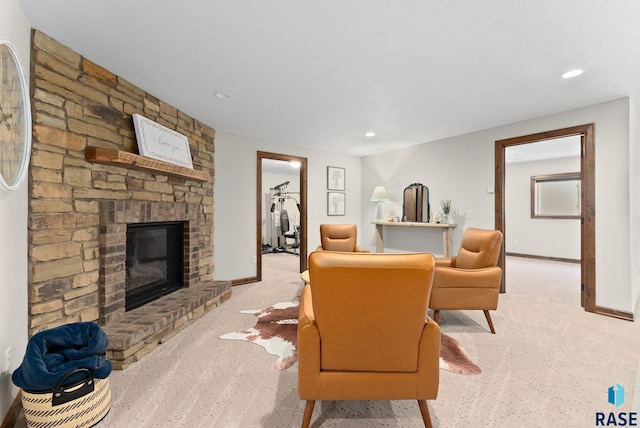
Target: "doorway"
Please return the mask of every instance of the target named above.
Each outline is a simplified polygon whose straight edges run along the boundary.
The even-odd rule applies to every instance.
[[[257,227],[256,260],[257,264],[256,273],[257,281],[262,281],[262,254],[265,243],[263,230],[265,220],[271,221],[265,217],[264,213],[263,164],[263,160],[269,160],[282,161],[288,163],[295,163],[299,165],[299,199],[296,201],[299,206],[299,227],[296,246],[299,257],[299,271],[302,272],[307,269],[307,159],[302,157],[282,154],[258,151],[257,154],[257,173],[256,208]],[[281,189],[286,189],[284,182],[279,184]],[[286,192],[282,192],[277,197],[284,196],[286,200]]]
[[[580,247],[581,281],[581,304],[587,312],[594,312],[614,316],[622,315],[617,311],[596,307],[595,266],[595,141],[594,124],[587,124],[573,127],[501,140],[495,141],[495,228],[503,233],[505,242],[507,242],[506,230],[505,197],[506,148],[523,144],[527,144],[573,136],[580,136],[581,164],[581,185],[580,210],[581,214]],[[505,280],[505,245],[503,245],[498,263],[503,271],[503,279],[500,292],[506,292]]]
[[[506,147],[505,170],[505,233],[510,238],[504,242],[508,265],[511,256],[542,259],[553,261],[574,263],[579,265],[581,257],[580,251],[581,211],[580,202],[581,172],[581,135],[571,136]],[[579,291],[580,283],[578,275],[575,282],[575,289]],[[575,291],[575,297],[579,296],[581,292]]]

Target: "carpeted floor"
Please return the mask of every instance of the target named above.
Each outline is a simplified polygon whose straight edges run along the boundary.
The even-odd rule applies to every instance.
[[[640,352],[640,326],[636,323],[585,313],[579,303],[579,265],[514,258],[507,258],[507,293],[500,296],[499,308],[492,315],[497,334],[491,334],[481,311],[442,312],[440,318],[442,331],[453,336],[462,343],[470,358],[482,368],[482,374],[469,377],[441,370],[439,398],[428,403],[434,427],[549,427],[578,428],[595,426],[595,412],[632,411]],[[304,407],[297,395],[297,364],[285,371],[273,370],[274,358],[254,343],[238,343],[231,346],[218,338],[222,334],[243,329],[253,324],[256,316],[239,311],[294,298],[301,290],[296,256],[285,254],[263,255],[263,282],[235,287],[232,298],[126,370],[114,372],[111,377],[113,399],[111,413],[96,427],[139,428],[151,427],[192,428],[296,427],[300,425]],[[422,423],[417,404],[411,401],[321,402],[315,406],[311,427],[421,427]],[[617,408],[607,403],[607,389],[616,382],[626,388],[626,403]],[[25,427],[22,419],[17,427]]]

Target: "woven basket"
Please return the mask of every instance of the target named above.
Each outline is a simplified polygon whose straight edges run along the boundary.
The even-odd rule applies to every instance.
[[[90,370],[80,369],[67,374],[52,391],[44,392],[31,392],[22,390],[22,403],[28,428],[85,428],[94,426],[103,419],[110,409],[111,395],[109,379],[92,379]],[[67,387],[62,387],[66,379],[72,375],[76,374],[80,371],[86,371],[87,377],[82,381]]]

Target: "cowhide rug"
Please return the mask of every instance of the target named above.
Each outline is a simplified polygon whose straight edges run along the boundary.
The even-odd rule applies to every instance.
[[[297,361],[297,324],[299,301],[294,301],[277,303],[267,308],[260,310],[251,310],[241,311],[241,313],[254,314],[258,319],[256,325],[249,329],[238,332],[228,333],[219,337],[222,339],[249,341],[262,346],[267,352],[278,357],[274,367],[279,370],[287,369]],[[441,333],[440,368],[453,372],[463,374],[479,374],[482,370],[469,359],[461,344],[448,335]]]

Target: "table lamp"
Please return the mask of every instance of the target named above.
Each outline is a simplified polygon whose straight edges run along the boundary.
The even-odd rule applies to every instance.
[[[387,191],[384,186],[376,186],[371,196],[370,200],[373,202],[377,202],[377,206],[376,221],[382,221],[384,220],[382,212],[382,202],[389,199]]]

